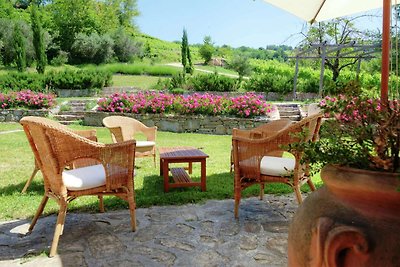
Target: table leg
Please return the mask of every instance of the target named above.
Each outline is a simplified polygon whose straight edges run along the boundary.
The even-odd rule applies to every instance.
[[[189,162],[188,165],[188,173],[191,174],[192,174],[192,162]]]
[[[160,162],[159,167],[160,165],[160,176],[164,175],[163,174],[163,161],[160,157]]]
[[[169,164],[167,160],[163,160],[162,163],[162,167],[164,182],[164,192],[169,192],[169,171],[168,164]]]
[[[201,189],[202,191],[206,191],[206,159],[202,159],[204,160],[201,160]]]

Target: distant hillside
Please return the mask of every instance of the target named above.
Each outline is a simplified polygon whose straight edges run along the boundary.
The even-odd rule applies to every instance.
[[[170,42],[166,41],[141,33],[135,37],[145,45],[148,44],[150,47],[151,54],[156,55],[157,58],[156,61],[167,62],[181,62],[181,47],[180,43],[174,42]],[[198,47],[194,47],[190,46],[190,50],[192,57],[192,61],[201,61],[198,51]]]
[[[267,60],[277,60],[283,62],[287,61],[289,56],[294,52],[293,47],[282,45],[278,46],[272,45],[268,45],[264,48],[257,48],[257,49],[244,46],[238,48],[234,48],[226,45],[219,47],[215,46],[216,50],[213,57],[221,57],[228,59],[235,54],[238,54],[252,59]],[[181,45],[179,41],[173,42],[165,41],[148,35],[143,33],[134,36],[146,46],[147,43],[150,47],[151,54],[156,55],[156,62],[181,62]],[[204,62],[198,51],[202,44],[190,45],[190,50],[193,62],[197,63]]]

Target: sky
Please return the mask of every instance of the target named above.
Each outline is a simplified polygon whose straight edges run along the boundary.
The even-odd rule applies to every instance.
[[[305,32],[308,26],[306,22],[261,0],[137,0],[138,8],[141,14],[135,21],[137,25],[142,32],[166,41],[181,41],[183,28],[187,29],[189,44],[202,44],[205,36],[210,36],[215,45],[219,46],[226,44],[235,47],[246,46],[255,48],[264,47],[268,45],[285,45],[296,46],[302,39],[300,32]],[[374,30],[381,28],[381,18],[365,18],[359,22],[358,27]],[[369,12],[374,15],[381,15],[381,9]]]

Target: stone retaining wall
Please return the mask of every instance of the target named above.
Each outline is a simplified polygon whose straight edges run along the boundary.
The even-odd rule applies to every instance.
[[[96,96],[98,92],[98,91],[102,91],[97,89],[91,88],[93,89],[55,89],[55,91],[58,97],[89,97]]]
[[[126,116],[134,118],[142,122],[149,127],[153,126],[157,126],[160,131],[178,132],[176,133],[187,132],[213,134],[222,135],[226,134],[230,135],[233,128],[237,128],[248,129],[253,128],[270,121],[270,118],[266,117],[250,119],[238,118],[219,116],[214,117],[212,116],[203,116],[199,115],[193,116],[150,114],[122,114]],[[102,119],[108,116],[117,115],[122,115],[116,113],[98,112],[85,112],[84,124],[90,126],[102,126]]]
[[[49,110],[26,110],[20,109],[16,110],[12,109],[2,110],[0,112],[0,122],[19,122],[22,117],[29,116],[38,116],[43,117],[48,116],[49,112]]]

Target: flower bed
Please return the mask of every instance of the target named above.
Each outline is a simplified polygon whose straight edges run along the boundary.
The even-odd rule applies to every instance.
[[[0,93],[0,108],[3,109],[21,108],[34,109],[44,109],[51,108],[55,103],[54,99],[55,95],[51,94],[37,93],[29,90],[25,90],[27,91],[11,92],[7,94]]]
[[[207,93],[203,94],[196,93],[191,95],[175,95],[166,93],[152,92],[140,92],[135,94],[119,93],[115,93],[107,97],[101,98],[98,102],[98,111],[140,114],[148,113],[159,114],[175,114],[184,115],[197,114],[213,116],[222,115],[230,115],[238,117],[249,118],[257,116],[266,116],[274,110],[273,106],[265,101],[262,96],[252,93],[246,93],[245,95],[234,97],[221,96]]]

